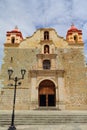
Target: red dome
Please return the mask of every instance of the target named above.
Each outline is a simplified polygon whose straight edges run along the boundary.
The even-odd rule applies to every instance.
[[[67,31],[78,31],[78,29],[73,25],[75,24],[72,24],[70,29]]]
[[[7,34],[7,36],[11,36],[9,35],[14,34],[17,36],[19,36],[23,39],[22,33],[20,32],[17,26],[11,31],[8,31]]]
[[[20,32],[17,26],[10,32],[15,33],[20,33]]]
[[[74,25],[73,23],[70,28],[67,32],[66,38],[68,35],[71,35],[76,32],[80,35],[82,35],[82,30],[77,29]]]

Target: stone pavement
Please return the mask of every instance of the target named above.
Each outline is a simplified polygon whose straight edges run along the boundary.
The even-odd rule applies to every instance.
[[[65,124],[51,125],[18,125],[16,126],[17,130],[87,130],[87,123],[68,123],[70,124],[63,123]],[[65,113],[71,113],[83,115],[81,114],[87,114],[87,111],[63,111],[62,110],[63,115]],[[9,126],[0,126],[0,130],[8,130]],[[33,111],[18,111],[15,113],[33,113]],[[11,111],[0,111],[0,113],[5,113],[3,114],[7,113],[11,114]],[[60,114],[61,112],[61,111],[59,112]]]
[[[27,125],[23,126],[25,125],[21,126],[16,126],[17,130],[87,130],[87,124],[65,124],[61,125],[51,125],[53,126],[49,125],[43,125],[37,126],[39,125],[31,126]],[[8,130],[8,126],[4,126],[6,127],[0,127],[0,130]]]

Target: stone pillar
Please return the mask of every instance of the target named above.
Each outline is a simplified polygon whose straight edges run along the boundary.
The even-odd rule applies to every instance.
[[[31,104],[30,107],[31,105],[30,109],[36,109],[38,106],[38,89],[36,87],[36,77],[32,77],[31,80],[31,87],[32,85],[31,90]]]
[[[56,65],[55,66],[56,62],[55,64],[55,59],[51,59],[51,69],[54,70]]]
[[[41,69],[42,69],[42,59],[38,59],[38,68]]]
[[[63,72],[59,72],[58,77],[58,85],[59,99],[59,106],[58,106],[60,110],[64,110],[65,108],[65,98],[66,100],[65,93],[65,89],[64,76]]]
[[[59,96],[58,87],[56,87],[56,108],[59,108]]]
[[[42,52],[40,53],[44,54],[44,44],[42,47]]]

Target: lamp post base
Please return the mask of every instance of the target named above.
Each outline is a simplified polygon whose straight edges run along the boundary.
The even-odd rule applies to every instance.
[[[16,130],[16,127],[15,126],[11,126],[7,129],[10,130]]]

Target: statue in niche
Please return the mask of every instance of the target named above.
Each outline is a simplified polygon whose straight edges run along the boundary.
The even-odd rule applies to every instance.
[[[44,49],[44,53],[47,54],[49,54],[49,46],[47,45],[45,45]]]

